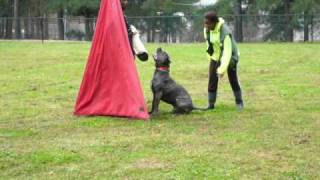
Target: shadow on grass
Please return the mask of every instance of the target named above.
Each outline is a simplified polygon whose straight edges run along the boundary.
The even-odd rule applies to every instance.
[[[247,110],[244,110],[240,112],[235,108],[235,106],[230,105],[220,104],[213,110],[204,111],[200,110],[195,110],[188,114],[181,114],[183,115],[174,114],[170,111],[160,111],[158,115],[150,116],[150,117],[149,121],[146,121],[134,119],[118,117],[100,116],[75,117],[73,120],[77,121],[79,126],[98,128],[102,128],[108,126],[115,126],[132,125],[136,124],[136,125],[148,123],[154,124],[155,123],[162,123],[172,121],[176,121],[180,122],[180,120],[187,121],[192,121],[201,119],[204,116],[210,116],[215,117],[213,116],[229,115],[233,115],[236,113],[241,113],[245,111]]]

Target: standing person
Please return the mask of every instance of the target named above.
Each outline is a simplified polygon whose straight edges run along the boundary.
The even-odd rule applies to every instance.
[[[126,25],[126,29],[127,29],[129,41],[132,52],[135,57],[135,55],[142,61],[147,61],[148,59],[148,54],[141,41],[137,30],[134,26],[130,25],[129,24],[125,15],[124,16],[124,20]],[[129,1],[127,0],[121,0],[121,6],[124,13],[125,11],[128,6]]]
[[[242,110],[244,107],[241,88],[239,82],[237,72],[237,65],[239,61],[239,52],[236,43],[232,34],[230,30],[226,24],[223,18],[219,17],[215,11],[210,11],[205,14],[204,21],[204,37],[207,43],[207,55],[210,62],[209,74],[208,93],[208,109],[214,109],[216,101],[217,96],[218,82],[219,78],[221,79],[227,71],[230,84],[234,94],[235,98],[236,105],[238,110]]]
[[[128,34],[129,42],[133,53],[134,55],[133,44],[132,46],[133,33],[130,26],[129,25],[126,17],[124,14],[124,19],[126,26],[126,27]],[[121,5],[123,12],[124,13],[128,5],[128,0],[121,0]]]

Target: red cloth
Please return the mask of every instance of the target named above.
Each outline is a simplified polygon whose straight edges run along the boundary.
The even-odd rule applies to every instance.
[[[137,70],[131,50],[125,25],[123,13],[121,7],[120,0],[102,0],[100,7],[99,15],[90,53],[75,107],[74,115],[86,115],[84,116],[92,115],[113,116],[135,118],[147,120],[149,117],[137,71]]]

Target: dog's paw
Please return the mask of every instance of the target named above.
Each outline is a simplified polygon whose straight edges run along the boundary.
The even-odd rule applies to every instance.
[[[149,115],[154,116],[158,115],[159,113],[160,112],[152,111],[154,112],[149,112]]]

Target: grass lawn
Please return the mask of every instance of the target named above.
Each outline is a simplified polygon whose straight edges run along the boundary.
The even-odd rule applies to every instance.
[[[220,83],[216,110],[208,112],[195,111],[189,115],[177,116],[170,114],[171,107],[162,103],[160,109],[160,115],[147,122],[105,117],[76,118],[72,114],[76,96],[79,88],[90,45],[89,43],[33,42],[18,42],[0,41],[0,179],[94,179],[229,179],[320,179],[320,44],[240,44],[241,56],[239,73],[244,93],[245,110],[241,112],[236,111],[232,92],[226,76]],[[171,54],[172,62],[171,75],[189,91],[197,106],[203,107],[207,105],[207,90],[208,62],[204,55],[205,44],[187,44],[169,45],[160,45]],[[154,70],[153,60],[146,62],[137,62],[146,99],[150,109],[151,99],[150,81]],[[149,43],[148,50],[153,53],[159,45]]]

